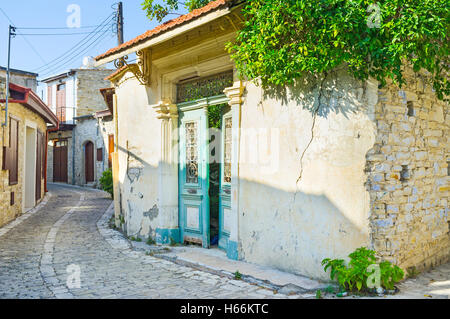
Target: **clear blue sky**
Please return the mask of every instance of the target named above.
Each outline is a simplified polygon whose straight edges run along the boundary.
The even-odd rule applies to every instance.
[[[101,34],[96,35],[86,46],[93,44],[86,52],[79,50],[74,53],[81,53],[80,57],[76,57],[71,61],[65,57],[72,57],[74,54],[69,54],[46,67],[42,72],[39,68],[59,57],[73,47],[87,35],[57,36],[24,36],[17,35],[12,41],[12,51],[11,68],[40,73],[40,79],[63,72],[71,68],[77,68],[81,66],[83,56],[96,56],[117,45],[117,36],[108,31],[106,38],[97,43],[95,39],[103,39]],[[66,20],[72,14],[67,12],[68,5],[77,4],[81,10],[81,27],[98,25],[113,12],[112,5],[119,1],[115,0],[0,0],[0,7],[9,17],[16,27],[67,27]],[[157,21],[149,21],[141,7],[142,0],[123,0],[124,18],[124,38],[125,42],[158,25]],[[0,10],[0,66],[7,66],[8,27],[10,23]],[[17,30],[22,33],[65,33],[88,32],[93,29],[82,29],[56,30]]]

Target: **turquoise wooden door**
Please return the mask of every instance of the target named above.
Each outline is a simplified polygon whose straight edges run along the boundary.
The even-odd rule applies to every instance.
[[[180,109],[179,128],[179,213],[180,235],[181,242],[192,242],[202,244],[203,247],[208,248],[210,244],[209,227],[209,208],[208,185],[208,172],[207,119],[206,110],[203,108],[193,108],[188,106],[186,110]]]
[[[224,110],[224,114],[222,118],[222,140],[221,138],[222,145],[221,150],[222,148],[221,172],[219,202],[219,240],[218,247],[227,251],[227,245],[231,226],[229,223],[230,219],[229,216],[231,212],[231,156],[232,122],[231,111]]]

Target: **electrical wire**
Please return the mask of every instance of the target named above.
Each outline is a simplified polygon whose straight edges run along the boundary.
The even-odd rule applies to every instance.
[[[54,30],[73,29],[86,29],[99,27],[101,25],[95,25],[93,26],[89,26],[71,27],[19,27],[16,29],[27,30]]]
[[[34,47],[28,40],[25,36],[20,33],[21,32],[16,31],[17,34],[20,35],[21,35],[28,45],[33,51],[41,60],[45,65],[47,62],[45,60]],[[0,10],[3,14],[6,17],[13,27],[15,27],[15,25],[3,9],[0,6]]]
[[[34,33],[23,34],[21,35],[28,36],[63,36],[74,35],[91,34],[101,33],[101,31],[97,32],[88,32],[70,33],[40,33],[42,34]]]
[[[64,53],[56,58],[41,66],[33,70],[35,72],[41,72],[53,67],[55,63],[59,64],[62,60],[64,60],[72,55],[76,49],[83,46],[87,43],[93,38],[94,34],[91,33],[90,35],[86,36]],[[92,31],[94,32],[101,26],[102,26],[101,30],[102,29],[107,25],[108,25],[110,20],[114,14],[115,13],[111,14],[97,27]]]
[[[80,52],[85,52],[87,48],[91,47],[93,43],[94,43],[101,37],[110,31],[108,29],[104,29],[102,34],[98,37],[94,39],[94,38],[91,39],[82,46],[80,46],[70,55],[63,59],[57,63],[54,63],[38,72],[40,73],[45,72],[48,70],[52,70],[61,66],[67,64],[67,61],[73,61],[73,57],[78,57],[80,54]],[[87,45],[87,47],[84,46]]]
[[[103,36],[109,32],[109,30],[105,30],[104,33],[99,36],[87,47],[81,52],[74,56],[69,60],[64,63],[64,64],[56,66],[52,68],[47,72],[39,76],[41,77],[46,76],[52,73],[54,73],[54,71],[63,67],[85,54],[91,47],[94,48],[98,46],[103,40],[107,39],[108,38]]]

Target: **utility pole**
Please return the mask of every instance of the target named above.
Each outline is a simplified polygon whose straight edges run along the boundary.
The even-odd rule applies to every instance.
[[[6,88],[6,93],[5,114],[5,120],[3,124],[2,122],[2,126],[5,127],[8,125],[8,114],[9,96],[9,92],[10,72],[10,63],[11,43],[11,38],[17,34],[15,34],[16,28],[10,25],[9,26],[9,30],[8,49],[8,59],[7,67]]]
[[[122,2],[119,2],[118,4],[117,23],[117,29],[118,45],[120,45],[124,43],[123,30],[123,9]]]

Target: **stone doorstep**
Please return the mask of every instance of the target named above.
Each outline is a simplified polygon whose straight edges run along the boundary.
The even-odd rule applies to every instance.
[[[288,296],[297,294],[314,293],[319,289],[324,289],[331,284],[322,282],[298,275],[281,271],[270,267],[262,266],[242,261],[231,260],[226,257],[226,253],[218,249],[207,249],[187,246],[175,247],[164,245],[148,245],[142,242],[131,241],[118,230],[110,229],[107,221],[113,214],[113,204],[111,204],[97,224],[99,230],[109,230],[113,232],[124,241],[130,244],[126,251],[137,253],[151,253],[152,257],[168,261],[182,266],[191,268],[222,277],[226,277],[230,279],[234,279],[234,272],[239,271],[241,274],[241,280],[267,289],[274,290],[281,294]]]
[[[234,273],[238,270],[241,275],[241,281],[257,285],[268,289],[275,290],[280,293],[286,295],[303,294],[309,292],[314,292],[318,289],[325,289],[330,284],[285,272],[272,268],[258,265],[242,261],[231,260],[227,258],[225,252],[218,249],[208,249],[188,247],[170,247],[171,251],[162,253],[155,254],[154,257],[163,259],[171,262],[230,279],[235,279]]]

